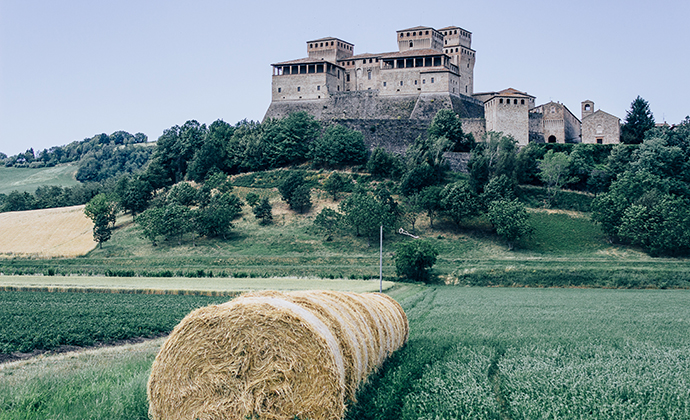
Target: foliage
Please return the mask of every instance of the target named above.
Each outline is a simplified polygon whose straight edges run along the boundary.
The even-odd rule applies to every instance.
[[[488,216],[489,220],[496,229],[498,235],[507,241],[509,250],[513,249],[515,244],[519,239],[530,235],[534,230],[529,221],[529,216],[524,205],[516,199],[509,201],[504,199],[500,199],[490,203],[488,207]]]
[[[485,185],[493,178],[502,175],[504,175],[510,179],[515,179],[515,169],[517,152],[516,141],[510,136],[505,136],[501,133],[494,132],[490,132],[485,135],[484,140],[473,149],[468,166],[470,174],[470,181],[473,189],[479,193],[483,191]]]
[[[126,211],[130,211],[134,215],[142,212],[147,208],[148,204],[152,197],[153,188],[150,183],[141,177],[135,177],[127,186],[121,199],[121,206]]]
[[[400,185],[400,191],[403,195],[408,196],[416,193],[427,187],[438,184],[440,180],[437,171],[427,163],[423,163],[420,165],[414,167],[403,176]]]
[[[388,231],[395,227],[397,219],[397,204],[387,192],[380,191],[379,198],[370,193],[359,191],[352,194],[340,203],[339,209],[342,214],[342,222],[346,228],[354,229],[356,236],[365,235],[368,240],[379,235],[379,226],[384,226],[384,230]]]
[[[432,121],[427,131],[428,138],[438,138],[443,137],[450,141],[452,145],[451,150],[455,152],[470,152],[475,145],[474,138],[463,133],[461,121],[457,114],[453,111],[448,109],[442,109],[437,112]]]
[[[311,189],[307,183],[303,172],[293,171],[283,181],[278,188],[283,200],[287,202],[291,209],[298,211],[302,213],[306,210],[310,209],[312,204],[310,196]]]
[[[399,155],[387,152],[383,147],[377,147],[372,152],[366,164],[367,171],[373,176],[379,178],[399,179],[405,171],[405,165]]]
[[[529,144],[521,148],[517,155],[515,163],[515,169],[516,179],[519,184],[526,184],[539,185],[541,182],[538,175],[539,171],[537,162],[542,159],[547,150],[539,144],[533,143],[529,143]]]
[[[448,167],[444,157],[444,153],[450,151],[453,146],[448,138],[442,137],[426,137],[419,136],[411,146],[407,149],[405,156],[408,170],[413,169],[421,165],[425,164],[432,168],[437,182],[441,180],[445,171]]]
[[[397,275],[402,278],[414,281],[427,282],[431,279],[431,269],[435,263],[439,253],[437,249],[429,241],[423,240],[411,240],[413,241],[402,242],[398,246],[394,257]]]
[[[258,220],[260,224],[264,225],[272,223],[273,218],[272,215],[272,207],[267,197],[264,197],[259,201],[257,205],[253,207],[253,212]]]
[[[515,180],[510,178],[503,174],[499,176],[492,178],[486,185],[482,194],[480,195],[480,199],[485,208],[488,208],[491,202],[501,200],[511,201],[516,198],[515,191],[516,187]]]
[[[112,232],[111,225],[114,226],[118,210],[117,203],[111,198],[102,193],[97,195],[88,202],[84,209],[84,213],[94,222],[93,231],[94,239],[99,243],[99,247],[102,248],[102,244],[110,239]]]
[[[342,215],[334,210],[329,208],[325,208],[320,212],[318,213],[313,222],[316,227],[324,232],[326,236],[327,241],[331,240],[333,234],[338,228],[342,222]]]
[[[443,208],[441,204],[441,187],[437,186],[431,186],[422,189],[418,194],[420,208],[426,212],[430,222],[430,227],[433,228],[433,221],[442,210]]]
[[[540,179],[545,183],[549,192],[549,201],[552,202],[556,194],[563,186],[572,180],[568,177],[570,169],[570,157],[564,153],[558,152],[554,153],[553,150],[549,150],[539,162],[538,160],[539,174]]]
[[[253,207],[257,205],[260,199],[259,195],[253,192],[248,192],[245,198],[245,199],[247,203],[250,207]]]
[[[131,295],[126,294],[23,292],[0,292],[0,353],[9,353],[17,351],[30,352],[35,349],[50,350],[62,345],[85,346],[137,337],[149,337],[168,332],[192,309],[212,302],[223,303],[227,298],[195,296]]]
[[[198,182],[202,181],[212,174],[227,170],[228,151],[226,145],[230,140],[234,132],[235,128],[229,124],[221,120],[217,120],[209,126],[204,139],[203,144],[199,149],[195,151],[187,172],[187,177]]]
[[[327,192],[332,195],[333,201],[337,201],[337,193],[344,191],[346,185],[345,181],[341,175],[337,172],[332,172],[324,182],[323,185],[323,189]]]
[[[366,162],[367,150],[362,133],[358,131],[349,129],[341,125],[336,124],[328,126],[320,137],[315,139],[311,144],[311,154],[314,165],[330,168],[339,167],[346,165],[358,165]]]
[[[639,96],[631,103],[631,108],[627,111],[625,121],[621,128],[621,142],[625,144],[639,144],[643,142],[646,132],[655,126],[654,118],[647,101]]]
[[[147,179],[155,189],[178,183],[185,178],[188,166],[197,151],[202,149],[207,135],[207,128],[205,124],[201,124],[195,120],[191,120],[180,126],[174,126],[164,131],[157,141],[157,146],[149,166],[146,171]]]
[[[240,216],[242,211],[242,202],[236,195],[228,193],[219,193],[212,196],[207,204],[196,211],[196,231],[199,235],[209,237],[221,237],[227,240],[227,236],[232,226],[231,222]]]
[[[178,204],[182,206],[189,206],[197,204],[197,189],[187,182],[181,182],[172,186],[169,190],[166,197],[166,202]]]
[[[481,210],[481,205],[477,195],[467,181],[459,181],[452,184],[448,184],[441,192],[441,205],[444,214],[448,216],[456,225],[460,226],[461,222],[466,219],[478,216]]]

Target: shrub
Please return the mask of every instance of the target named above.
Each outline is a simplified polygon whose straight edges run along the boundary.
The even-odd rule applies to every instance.
[[[430,242],[423,240],[415,240],[401,243],[398,247],[395,256],[396,273],[400,278],[416,281],[428,282],[431,277],[431,269],[435,263],[438,255],[438,250]]]

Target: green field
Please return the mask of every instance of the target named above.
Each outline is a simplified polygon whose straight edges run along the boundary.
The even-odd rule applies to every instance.
[[[410,319],[410,338],[408,344],[393,356],[359,393],[358,403],[350,408],[347,419],[537,419],[690,419],[690,290],[535,289],[397,286],[388,293],[401,302]],[[123,348],[41,358],[0,367],[0,419],[63,418],[67,412],[70,419],[146,419],[145,387],[149,368],[161,342],[154,341]]]
[[[274,225],[260,227],[246,207],[228,240],[188,238],[179,245],[163,241],[156,246],[143,239],[129,217],[121,218],[111,240],[82,258],[31,259],[0,259],[0,272],[6,274],[63,274],[133,276],[197,277],[201,269],[205,275],[242,278],[283,277],[313,277],[337,279],[350,278],[367,279],[378,278],[378,245],[344,232],[335,235],[332,241],[324,241],[322,234],[314,231],[312,222],[315,212],[302,216],[286,211],[276,214]],[[535,230],[534,236],[519,243],[513,252],[493,233],[485,219],[470,220],[460,229],[449,223],[436,222],[432,230],[423,216],[417,224],[417,234],[435,244],[441,252],[434,268],[441,282],[463,285],[587,286],[621,288],[690,288],[690,260],[681,258],[652,258],[632,247],[609,244],[598,226],[592,224],[587,213],[534,210],[529,214]],[[398,244],[411,238],[389,232],[384,239],[383,277],[395,279],[395,269],[392,256]]]
[[[70,187],[80,183],[74,177],[78,169],[76,165],[72,164],[66,164],[53,167],[39,168],[26,168],[0,167],[0,194],[8,194],[13,191],[26,192],[32,193],[40,186],[55,186]]]

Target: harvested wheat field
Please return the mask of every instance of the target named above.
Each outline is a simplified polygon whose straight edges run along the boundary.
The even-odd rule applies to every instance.
[[[314,420],[336,420],[344,418],[346,402],[354,400],[358,387],[367,380],[368,375],[377,370],[388,356],[406,343],[409,329],[407,319],[401,307],[390,297],[376,293],[359,294],[327,291],[285,292],[266,291],[245,294],[225,304],[209,306],[192,312],[177,325],[162,347],[153,364],[148,384],[149,416],[153,419],[236,419],[253,418],[277,420],[309,419]]]
[[[0,213],[0,257],[14,256],[27,257],[71,257],[83,255],[93,249],[98,244],[93,240],[92,231],[92,221],[83,214],[84,205],[50,209]]]

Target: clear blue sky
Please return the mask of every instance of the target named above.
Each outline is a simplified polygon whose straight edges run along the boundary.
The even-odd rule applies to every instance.
[[[64,0],[58,1],[0,0],[0,151],[12,156],[31,147],[38,150],[113,131],[142,132],[155,141],[165,129],[192,119],[208,124],[219,118],[233,124],[242,119],[261,120],[270,102],[271,63],[307,56],[305,41],[331,35],[355,43],[355,53],[396,51],[395,31],[422,24],[438,28],[455,24],[473,33],[473,47],[476,51],[475,91],[492,91],[512,87],[536,96],[538,105],[552,100],[564,103],[579,118],[581,100],[592,99],[597,107],[622,118],[637,94],[648,100],[657,121],[679,122],[690,113],[690,30],[687,25],[690,2],[661,0],[655,2],[607,0],[570,2],[533,0],[418,1],[250,1]]]

